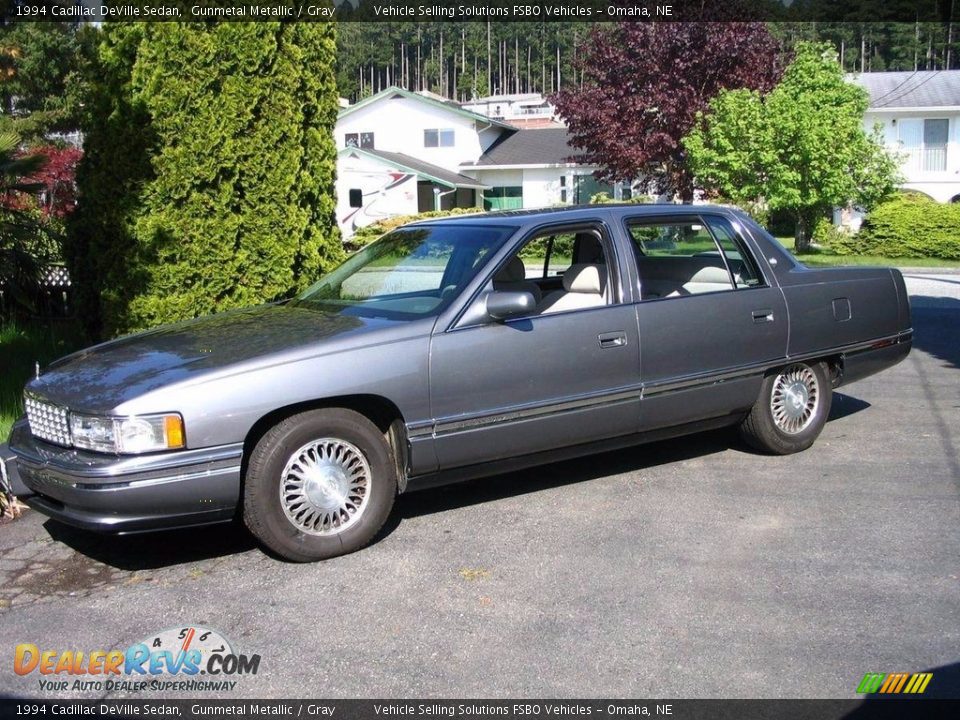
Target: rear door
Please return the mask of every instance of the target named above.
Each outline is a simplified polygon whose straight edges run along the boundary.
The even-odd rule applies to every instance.
[[[653,429],[725,415],[750,408],[758,396],[764,366],[785,356],[788,336],[788,319],[781,291],[757,262],[733,221],[722,215],[704,214],[699,216],[625,217],[624,226],[636,254],[641,300],[636,306],[641,339],[641,366],[644,391],[641,412],[641,429]]]
[[[481,292],[467,311],[452,327],[433,336],[431,355],[431,402],[436,452],[441,470],[516,456],[637,432],[639,412],[639,348],[635,309],[625,298],[620,261],[605,223],[596,221],[570,225],[541,227],[528,234],[489,274],[491,279],[517,255],[524,261],[528,280],[539,285],[545,298],[535,314],[495,323],[477,311],[493,283]],[[605,281],[603,291],[592,306],[551,312],[546,310],[564,275],[583,265],[601,266]],[[585,240],[590,234],[597,238],[600,252],[587,254]],[[540,247],[550,247],[550,257],[540,257]],[[552,243],[543,241],[550,238],[564,239]]]

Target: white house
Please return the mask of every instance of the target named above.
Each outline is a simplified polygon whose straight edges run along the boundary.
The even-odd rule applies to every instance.
[[[553,127],[562,127],[564,124],[557,114],[554,106],[539,93],[517,93],[496,95],[479,98],[461,104],[466,109],[489,117],[507,122],[519,128],[531,129]]]
[[[611,187],[597,183],[593,176],[597,167],[576,161],[577,150],[569,145],[569,136],[566,127],[555,128],[527,129],[505,134],[475,161],[463,164],[460,170],[465,174],[475,177],[491,188],[484,193],[484,208],[489,209],[510,209],[588,203],[592,194],[605,191],[613,197],[618,191]]]
[[[526,208],[588,201],[591,194],[606,189],[592,180],[595,168],[570,160],[577,153],[568,146],[566,128],[523,129],[465,108],[456,103],[392,87],[340,111],[334,134],[338,148],[337,217],[344,237],[349,237],[359,228],[390,216],[457,207],[488,209]]]
[[[870,105],[864,119],[864,127],[869,133],[877,123],[882,127],[883,137],[888,147],[905,156],[901,171],[905,179],[902,188],[924,193],[940,203],[960,201],[960,70],[936,71],[872,72],[852,76],[851,80],[865,88],[869,94]]]

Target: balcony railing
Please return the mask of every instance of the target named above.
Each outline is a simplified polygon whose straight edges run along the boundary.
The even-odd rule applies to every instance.
[[[927,146],[916,148],[903,148],[907,156],[903,166],[904,170],[916,172],[944,172],[947,168],[947,146]]]

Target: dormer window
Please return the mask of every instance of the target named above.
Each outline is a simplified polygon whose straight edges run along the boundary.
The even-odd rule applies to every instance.
[[[345,147],[353,147],[373,149],[375,147],[374,142],[374,132],[363,132],[359,133],[345,133]]]
[[[455,143],[453,129],[424,129],[424,148],[449,147],[453,147]]]

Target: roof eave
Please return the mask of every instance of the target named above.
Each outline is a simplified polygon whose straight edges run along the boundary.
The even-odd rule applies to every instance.
[[[435,107],[446,110],[452,113],[467,117],[477,122],[483,122],[495,127],[499,127],[506,130],[519,130],[514,126],[465,109],[461,107],[455,107],[446,103],[418,94],[397,86],[391,86],[350,106],[338,111],[338,120],[351,114],[355,111],[373,104],[389,94],[397,93],[406,98],[423,102]]]
[[[940,106],[872,106],[868,108],[866,112],[946,112],[960,112],[960,105],[942,105]]]
[[[490,189],[491,186],[477,182],[465,183],[454,183],[418,169],[405,165],[402,163],[387,159],[376,154],[368,152],[361,148],[351,147],[346,147],[337,152],[339,156],[351,153],[357,153],[381,163],[389,165],[395,165],[398,169],[402,169],[410,173],[452,189]],[[477,179],[463,176],[465,180],[475,180]]]
[[[562,168],[591,168],[598,167],[594,164],[584,163],[518,163],[514,164],[489,164],[467,165],[461,165],[461,171],[476,170],[494,170],[517,169],[539,169]]]

